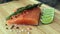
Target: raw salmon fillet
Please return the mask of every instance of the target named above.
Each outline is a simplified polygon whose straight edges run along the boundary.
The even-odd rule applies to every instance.
[[[41,17],[39,17],[41,13],[41,11],[39,7],[35,7],[35,8],[27,10],[24,10],[24,12],[14,16],[13,15],[11,19],[7,20],[7,24],[18,24],[31,25],[38,25],[39,19]]]

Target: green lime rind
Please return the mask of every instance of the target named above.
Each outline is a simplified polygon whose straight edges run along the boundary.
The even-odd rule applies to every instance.
[[[43,7],[42,12],[43,13],[41,17],[41,22],[44,24],[48,24],[52,22],[54,18],[54,8],[44,8]]]

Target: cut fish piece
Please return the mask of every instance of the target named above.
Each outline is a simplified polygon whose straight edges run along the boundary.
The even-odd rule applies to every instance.
[[[39,7],[36,7],[32,9],[29,9],[29,10],[24,10],[24,12],[20,14],[18,14],[18,16],[17,15],[16,16],[12,16],[14,18],[7,20],[7,22],[8,24],[26,24],[26,25],[38,25],[39,17],[41,13],[41,11]],[[17,17],[16,16],[17,16]]]

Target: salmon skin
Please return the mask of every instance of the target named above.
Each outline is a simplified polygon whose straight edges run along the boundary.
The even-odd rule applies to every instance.
[[[41,13],[41,11],[39,7],[35,7],[35,8],[27,10],[25,10],[21,13],[13,16],[8,20],[7,19],[7,24],[18,24],[31,25],[38,25],[39,19],[39,17]]]

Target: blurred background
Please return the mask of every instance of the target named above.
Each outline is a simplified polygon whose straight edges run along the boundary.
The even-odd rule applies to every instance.
[[[38,1],[48,5],[57,9],[60,10],[60,0],[36,0]],[[0,4],[12,1],[18,1],[16,0],[0,0]]]
[[[37,0],[39,1],[46,4],[59,10],[60,10],[60,0]]]

